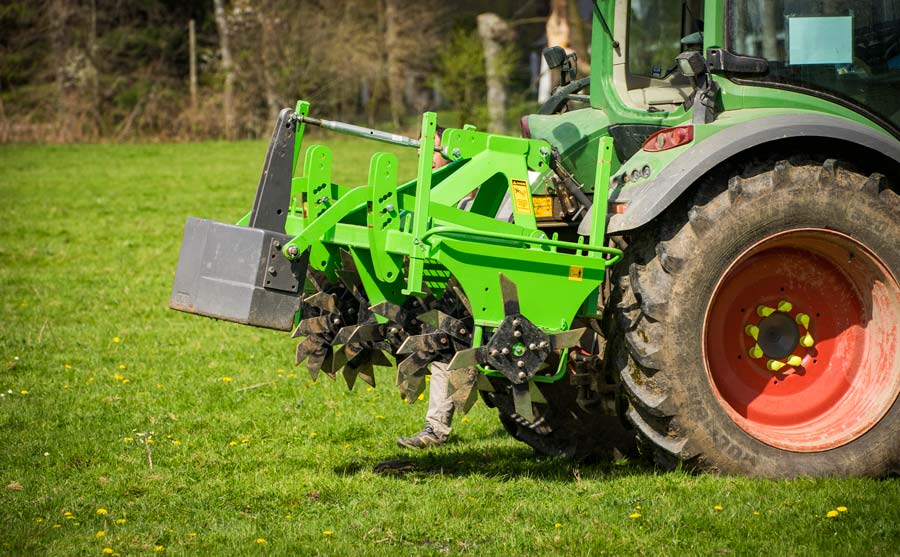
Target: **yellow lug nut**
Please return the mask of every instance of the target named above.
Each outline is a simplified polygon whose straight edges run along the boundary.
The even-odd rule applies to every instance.
[[[786,313],[790,312],[793,308],[792,304],[789,302],[783,300],[779,302],[778,306],[778,310]]]
[[[746,325],[744,330],[746,334],[756,340],[758,339],[759,329],[757,326],[750,324]]]
[[[767,317],[776,311],[776,309],[761,305],[757,307],[757,314],[762,317]]]
[[[807,332],[800,340],[800,344],[806,348],[811,348],[814,344],[814,340],[810,333]]]
[[[795,322],[805,328],[808,329],[810,321],[809,315],[802,313],[798,313],[795,318]]]
[[[793,367],[798,367],[803,364],[802,363],[802,358],[796,355],[793,355],[788,358],[787,363],[789,365]]]
[[[759,345],[755,344],[748,352],[749,356],[754,359],[758,359],[764,356],[763,351]]]
[[[774,372],[778,371],[785,366],[785,363],[777,360],[769,360],[767,363],[767,367],[770,371]]]

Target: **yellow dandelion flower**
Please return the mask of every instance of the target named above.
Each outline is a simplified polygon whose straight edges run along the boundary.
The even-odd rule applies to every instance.
[[[242,438],[241,442],[242,444],[246,444],[250,442],[250,439],[248,438]]]
[[[366,392],[370,392],[374,391],[374,388],[370,386],[366,388]]]
[[[125,370],[127,368],[125,364],[119,364],[118,368],[121,370]]]
[[[112,340],[113,343],[118,343],[120,342],[120,338],[118,336],[114,336]]]
[[[233,440],[228,443],[229,446],[235,446],[239,443],[238,442]]]
[[[106,547],[101,551],[105,554],[113,554],[113,549],[109,547]]]
[[[97,538],[101,538],[105,537],[106,533],[102,530],[97,532],[95,536]]]
[[[116,381],[121,381],[125,377],[120,374],[116,374],[115,373],[114,378]]]
[[[129,437],[125,437],[122,442],[129,443],[133,442],[133,438]]]
[[[70,369],[73,367],[70,364],[66,363],[65,365],[64,363],[64,368],[66,369]]]
[[[330,530],[324,530],[323,533],[324,536],[332,536],[333,534],[334,533]]]
[[[717,511],[722,511],[723,509],[724,508],[720,505],[716,505],[712,508]]]
[[[345,449],[349,449],[351,445],[349,443],[345,443],[344,447]]]
[[[296,375],[293,373],[289,373],[288,375],[287,373],[287,378],[292,379],[293,377],[294,379]]]
[[[66,511],[62,513],[64,514],[62,515],[67,516],[71,516],[73,513],[69,511]]]
[[[462,419],[462,423],[469,423],[471,420],[467,417],[463,417]]]
[[[311,438],[317,436],[317,433],[315,432],[311,432],[310,435]]]
[[[842,513],[848,511],[848,508],[844,506],[839,506],[835,508],[837,509],[836,510]]]
[[[124,518],[120,518],[115,521],[115,523],[120,525],[126,523],[126,519]]]
[[[173,440],[172,443],[175,446],[179,446],[183,443],[181,441],[176,439],[177,440]]]
[[[149,444],[153,444],[154,440],[152,437],[148,437],[146,440],[146,443]]]
[[[122,383],[125,384],[129,383],[130,381],[130,380],[126,378],[121,380]]]
[[[635,505],[634,509],[639,510],[643,509],[641,508],[643,507],[639,504],[637,505]]]
[[[256,543],[261,545],[267,543],[265,539],[263,538],[257,538],[256,541]]]
[[[35,517],[35,522],[37,523],[41,523],[45,520],[41,517],[37,517],[36,519]]]
[[[637,512],[634,512],[629,515],[629,518],[634,519],[640,518],[642,516],[641,513]]]
[[[753,514],[755,516],[759,516],[762,514],[758,511],[753,511],[752,515]]]
[[[64,518],[67,520],[74,520],[75,518],[75,516],[71,515],[66,515]]]
[[[99,508],[96,510],[96,514],[101,516],[109,514],[108,513],[108,511],[104,508]]]
[[[57,528],[61,528],[61,525],[57,523],[52,526],[52,528],[57,529]]]
[[[424,393],[422,393],[418,395],[417,400],[420,401],[424,401],[425,397]]]
[[[375,417],[375,419],[385,419],[385,417],[383,415],[377,414],[373,417]]]
[[[279,374],[284,374],[286,373],[284,369],[278,369],[277,372]]]
[[[831,518],[837,517],[839,514],[840,513],[836,510],[830,510],[826,513],[826,517]]]
[[[23,395],[23,396],[28,394],[30,392],[24,389],[20,391],[20,394]]]
[[[89,377],[87,380],[88,383],[93,383],[95,380],[95,378],[93,377]]]
[[[154,551],[157,552],[162,552],[165,550],[164,546],[160,545],[155,545],[154,547]]]
[[[230,383],[234,380],[230,377],[226,376],[221,378],[222,382],[226,383]]]
[[[195,532],[191,532],[187,535],[190,537],[196,537],[197,535],[197,533]]]
[[[558,522],[557,521],[554,525],[555,530],[556,529],[560,529],[562,526],[562,524]]]

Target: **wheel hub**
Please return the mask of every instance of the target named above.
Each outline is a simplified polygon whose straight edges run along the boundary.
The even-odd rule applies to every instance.
[[[760,322],[757,342],[766,357],[773,359],[785,358],[793,352],[799,343],[800,336],[798,327],[789,314],[778,311],[764,318]]]

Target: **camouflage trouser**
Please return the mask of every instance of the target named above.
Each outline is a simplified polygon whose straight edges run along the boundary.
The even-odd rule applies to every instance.
[[[452,431],[451,424],[454,412],[454,405],[448,393],[449,364],[434,361],[431,365],[431,377],[429,391],[429,401],[426,421],[432,428],[435,434],[443,440],[448,439]]]

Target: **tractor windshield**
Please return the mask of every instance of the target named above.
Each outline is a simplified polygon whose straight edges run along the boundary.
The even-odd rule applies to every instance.
[[[827,93],[850,101],[900,128],[900,0],[733,0],[729,8],[729,49],[737,54],[766,58],[769,62],[769,75],[748,78],[756,81],[795,86]]]

